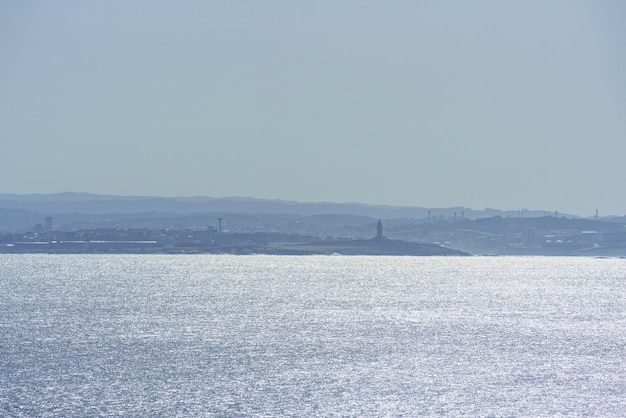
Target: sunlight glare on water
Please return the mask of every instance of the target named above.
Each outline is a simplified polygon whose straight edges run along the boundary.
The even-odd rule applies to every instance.
[[[105,415],[154,416],[242,415],[267,416],[413,416],[417,415],[528,416],[565,415],[626,416],[626,312],[626,259],[519,257],[406,257],[162,255],[0,255],[0,371],[0,416],[82,416]]]

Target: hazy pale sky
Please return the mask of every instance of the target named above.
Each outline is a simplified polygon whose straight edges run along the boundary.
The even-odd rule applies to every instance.
[[[71,191],[126,195],[190,196],[246,196],[292,200],[347,202],[434,207],[463,205],[470,208],[542,209],[589,216],[598,208],[601,215],[626,214],[626,2],[620,0],[408,1],[60,1],[0,1],[0,193],[48,193]]]

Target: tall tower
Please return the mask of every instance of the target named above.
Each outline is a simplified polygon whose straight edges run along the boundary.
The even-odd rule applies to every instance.
[[[381,220],[379,218],[377,225],[377,233],[376,238],[380,240],[381,239],[383,238],[383,229]]]
[[[45,223],[44,226],[44,231],[48,233],[52,231],[52,224],[53,218],[49,216],[44,218]]]

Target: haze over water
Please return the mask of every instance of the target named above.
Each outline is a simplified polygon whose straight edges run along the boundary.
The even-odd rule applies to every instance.
[[[0,414],[11,416],[87,416],[102,415],[151,416],[253,415],[262,416],[397,416],[425,415],[518,416],[626,416],[625,349],[626,259],[515,257],[483,258],[365,257],[328,256],[296,257],[203,255],[193,256],[143,255],[0,255]]]

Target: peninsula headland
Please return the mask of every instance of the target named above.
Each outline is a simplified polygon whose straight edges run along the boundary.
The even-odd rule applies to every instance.
[[[214,253],[247,254],[454,255],[549,255],[626,257],[626,216],[599,216],[598,211],[587,217],[537,210],[506,211],[495,209],[396,207],[380,205],[321,203],[307,203],[246,198],[219,198],[197,197],[175,198],[106,196],[83,193],[63,193],[51,195],[0,195],[0,253]]]

